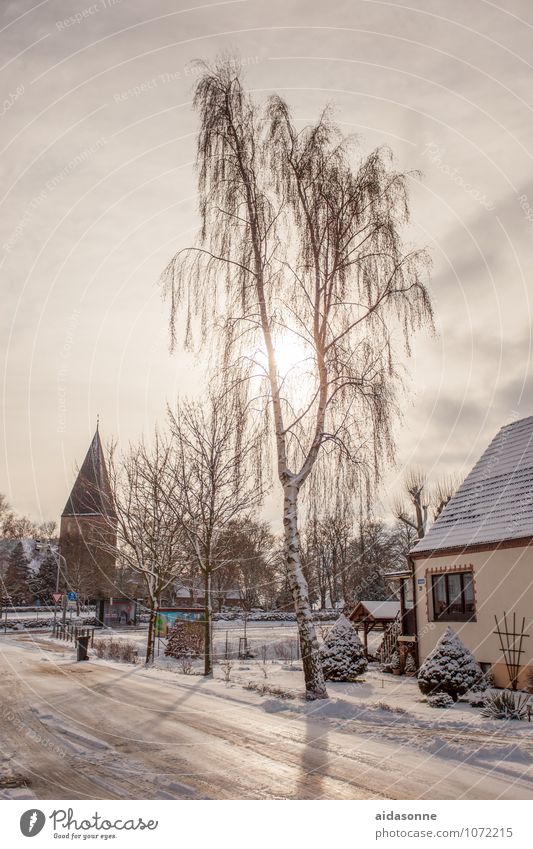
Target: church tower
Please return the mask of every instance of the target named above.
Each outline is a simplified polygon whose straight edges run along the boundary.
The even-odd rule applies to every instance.
[[[116,528],[117,524],[108,472],[97,426],[96,430],[61,517],[60,530],[60,550],[66,569],[69,589],[76,591],[80,599],[98,599],[113,596],[116,560]]]

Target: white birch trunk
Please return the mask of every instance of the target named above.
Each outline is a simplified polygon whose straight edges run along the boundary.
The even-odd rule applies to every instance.
[[[301,648],[307,700],[327,698],[327,694],[319,652],[319,646],[314,626],[309,599],[308,586],[302,571],[300,540],[298,525],[298,487],[291,482],[284,486],[284,523],[285,553],[288,570],[289,580],[294,602]]]

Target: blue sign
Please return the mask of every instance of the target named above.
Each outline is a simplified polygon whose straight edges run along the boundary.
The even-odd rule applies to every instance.
[[[166,637],[169,631],[177,620],[192,622],[203,621],[204,615],[204,611],[200,609],[196,610],[173,608],[160,608],[157,612],[155,627],[156,636],[161,637]]]
[[[70,591],[69,593],[68,591],[67,597],[69,601],[76,601],[77,597],[77,596],[76,592]]]

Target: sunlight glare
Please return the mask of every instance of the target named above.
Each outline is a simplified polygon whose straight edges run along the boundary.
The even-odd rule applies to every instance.
[[[275,346],[275,350],[278,372],[281,378],[299,376],[310,369],[311,363],[310,357],[311,351],[306,346],[303,340],[293,334],[291,334],[277,340]]]

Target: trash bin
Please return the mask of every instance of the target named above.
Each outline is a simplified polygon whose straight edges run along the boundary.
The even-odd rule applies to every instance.
[[[79,636],[77,640],[77,661],[84,661],[89,660],[88,651],[90,636]]]

